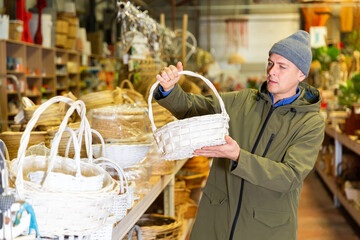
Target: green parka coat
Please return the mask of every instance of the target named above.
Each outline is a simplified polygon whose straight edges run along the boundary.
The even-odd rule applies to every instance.
[[[240,91],[221,94],[227,111],[230,117],[229,128],[229,134],[239,145],[241,149],[237,166],[234,170],[230,159],[214,159],[207,182],[203,192],[194,226],[191,235],[191,239],[196,240],[229,239],[233,228],[233,240],[297,240],[298,215],[297,213],[300,194],[304,179],[313,168],[324,136],[324,122],[319,113],[320,109],[320,94],[316,89],[305,83],[300,83],[301,94],[293,103],[284,106],[274,107],[265,82],[258,90],[246,89]],[[171,93],[163,99],[158,89],[154,92],[154,97],[177,118],[182,119],[200,115],[220,113],[220,107],[217,99],[213,94],[207,97],[186,93],[176,84]]]

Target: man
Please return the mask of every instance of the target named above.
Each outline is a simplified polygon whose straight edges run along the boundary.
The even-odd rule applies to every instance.
[[[229,136],[226,136],[226,144],[218,146],[204,147],[194,152],[195,155],[215,157],[211,169],[200,203],[196,220],[191,235],[191,239],[198,240],[220,239],[263,240],[296,240],[298,221],[297,213],[300,194],[304,179],[314,166],[324,134],[324,123],[319,113],[320,107],[320,94],[316,89],[303,82],[308,75],[312,59],[309,34],[304,31],[298,31],[292,35],[274,44],[269,53],[267,69],[267,81],[262,84],[258,90],[246,89],[236,92],[225,93],[221,95],[230,118],[229,127]],[[155,99],[163,106],[169,110],[179,119],[201,115],[219,113],[220,107],[216,97],[187,94],[176,83],[180,78],[178,71],[182,71],[182,63],[177,63],[177,69],[174,65],[164,69],[157,77],[161,85],[154,94]]]

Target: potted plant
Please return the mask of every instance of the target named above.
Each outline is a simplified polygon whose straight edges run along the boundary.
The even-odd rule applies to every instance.
[[[317,82],[317,86],[323,89],[328,89],[329,85],[330,77],[329,71],[332,63],[337,61],[340,54],[340,49],[334,46],[330,46],[330,47],[323,46],[315,49],[312,49],[313,53],[313,63],[317,63],[317,65],[320,65],[319,74],[320,72],[320,82],[319,80],[315,81]]]
[[[340,104],[345,106],[351,110],[350,116],[347,119],[345,124],[345,128],[344,130],[346,134],[350,135],[354,135],[355,131],[359,129],[360,129],[360,73],[356,73],[358,74],[353,75],[350,80],[347,80],[345,84],[341,84],[339,87],[340,93],[338,97],[338,99]]]

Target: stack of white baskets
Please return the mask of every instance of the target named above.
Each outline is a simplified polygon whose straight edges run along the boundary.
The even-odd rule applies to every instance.
[[[117,182],[100,166],[93,163],[91,143],[92,135],[89,122],[86,117],[85,104],[80,100],[75,102],[69,98],[58,96],[49,100],[37,108],[27,126],[22,136],[17,158],[12,161],[12,167],[16,174],[16,180],[15,185],[18,198],[31,204],[34,209],[41,237],[61,237],[65,235],[88,236],[93,234],[103,228],[112,219],[110,212],[115,198],[124,193],[122,181]],[[29,142],[30,134],[40,116],[49,106],[59,102],[65,102],[71,106],[67,112],[52,143],[50,156],[41,156],[35,155],[25,156],[25,152]],[[75,151],[74,159],[57,155],[59,145],[63,131],[69,131],[72,136],[72,141]],[[73,130],[67,127],[68,120],[75,110],[82,118],[77,136]],[[87,161],[80,160],[80,145],[84,138],[88,156]],[[98,239],[105,239],[109,238],[101,237]]]

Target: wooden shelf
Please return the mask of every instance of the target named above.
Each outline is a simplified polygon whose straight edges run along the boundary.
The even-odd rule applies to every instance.
[[[56,90],[67,90],[67,87],[57,87]]]
[[[128,232],[153,202],[175,176],[175,175],[181,168],[185,164],[187,160],[178,160],[175,162],[174,173],[167,175],[163,175],[152,188],[143,198],[136,202],[136,204],[126,216],[117,224],[113,230],[112,239],[114,240],[123,239]]]
[[[360,226],[360,211],[356,210],[354,207],[346,198],[342,193],[336,186],[333,178],[325,174],[322,170],[318,168],[316,163],[315,168],[317,172],[328,188],[336,197],[341,204],[352,217],[359,226]]]
[[[39,75],[26,75],[27,78],[41,78],[41,76]]]
[[[5,71],[8,73],[6,74],[25,74],[25,72],[23,71],[9,70]]]
[[[41,93],[46,94],[51,94],[55,92],[55,90],[46,90],[48,91],[44,91]]]
[[[18,114],[18,112],[13,112],[15,113],[8,113],[8,116],[14,116]]]
[[[10,95],[17,95],[17,91],[7,91],[7,94]]]
[[[59,77],[66,77],[68,75],[66,74],[58,74],[57,72],[56,76]]]
[[[55,77],[55,75],[45,75],[47,76],[42,76],[43,79],[50,79]]]
[[[29,97],[33,97],[32,98],[36,97],[40,97],[42,95],[40,94],[29,94],[25,96]]]
[[[359,141],[355,141],[353,140],[347,135],[337,131],[333,128],[329,126],[326,126],[325,130],[326,134],[327,134],[333,138],[338,140],[342,145],[348,148],[352,151],[359,155],[360,155],[360,143]]]

